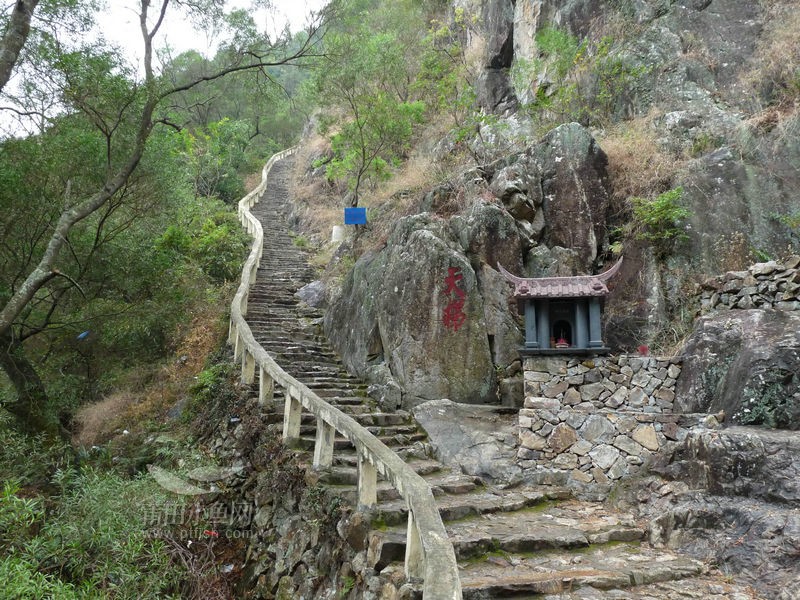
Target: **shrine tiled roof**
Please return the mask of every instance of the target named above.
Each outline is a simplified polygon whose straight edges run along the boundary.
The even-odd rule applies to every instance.
[[[621,257],[616,264],[603,273],[596,275],[587,275],[567,277],[522,278],[515,276],[498,264],[499,270],[514,287],[514,297],[518,299],[539,298],[569,298],[606,296],[609,292],[606,282],[618,272],[622,263]]]

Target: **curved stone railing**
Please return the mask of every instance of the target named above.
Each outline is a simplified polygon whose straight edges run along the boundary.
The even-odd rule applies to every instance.
[[[324,401],[307,387],[285,372],[256,341],[245,319],[249,289],[255,281],[263,246],[263,230],[260,222],[249,211],[266,189],[268,175],[274,163],[294,153],[297,148],[291,148],[273,156],[264,168],[260,185],[239,201],[239,219],[253,239],[253,245],[243,268],[241,282],[231,306],[229,341],[234,347],[235,360],[242,363],[242,382],[253,383],[258,372],[260,403],[272,397],[276,385],[285,392],[283,435],[285,440],[298,439],[300,434],[301,413],[304,408],[316,416],[317,422],[313,466],[322,469],[331,467],[336,431],[348,439],[356,448],[358,456],[358,501],[361,506],[374,506],[377,501],[377,473],[390,481],[407,503],[408,517],[405,569],[408,578],[423,578],[423,592],[425,600],[457,600],[462,598],[454,549],[447,535],[429,485],[396,454],[352,418]]]

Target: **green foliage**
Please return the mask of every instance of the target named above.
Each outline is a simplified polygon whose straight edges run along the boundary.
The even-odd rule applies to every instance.
[[[740,408],[733,416],[735,421],[743,425],[761,425],[771,428],[778,428],[795,430],[800,429],[800,401],[796,387],[788,384],[794,377],[793,373],[781,371],[766,373],[762,376],[763,385],[756,389],[746,387],[742,392],[744,400]]]
[[[23,433],[14,428],[10,415],[4,411],[0,410],[0,481],[19,481],[22,485],[37,484],[47,481],[54,470],[68,465],[70,461],[70,449],[67,444],[46,439],[41,435],[32,436]]]
[[[0,558],[0,578],[3,582],[4,590],[8,597],[20,600],[38,600],[44,598],[51,598],[61,600],[100,598],[100,594],[89,590],[85,590],[79,593],[71,583],[61,581],[55,575],[41,573],[34,562],[15,555],[11,555]]]
[[[388,179],[391,175],[391,169],[397,166],[400,159],[408,151],[414,125],[421,123],[424,106],[421,102],[398,102],[386,94],[380,93],[373,97],[357,110],[354,120],[343,124],[339,133],[332,136],[331,145],[334,157],[326,167],[326,175],[332,179],[345,181],[357,200],[362,182],[366,180],[381,181]]]
[[[188,221],[185,225],[170,225],[156,243],[156,248],[194,261],[211,280],[217,283],[234,280],[239,277],[249,243],[249,239],[243,231],[235,214],[226,210],[215,201],[207,199],[203,209],[191,214],[192,209],[188,207],[186,217]]]
[[[587,39],[581,40],[564,31],[546,27],[537,33],[536,40],[539,57],[533,60],[516,60],[511,71],[512,82],[517,90],[528,90],[532,99],[525,108],[532,115],[546,122],[578,121],[586,125],[600,124],[627,116],[632,112],[632,107],[641,79],[650,73],[651,68],[645,65],[635,64],[623,58],[614,39],[607,36],[594,43]]]
[[[61,472],[55,480],[62,491],[58,503],[46,517],[39,501],[20,498],[17,487],[7,484],[0,499],[0,530],[3,534],[0,573],[4,574],[5,590],[15,590],[13,597],[26,598],[56,597],[97,598],[112,595],[116,598],[152,598],[168,596],[176,592],[185,573],[182,568],[172,563],[160,540],[148,536],[149,516],[157,508],[173,500],[150,479],[126,479],[117,475],[86,469],[79,473]],[[6,533],[12,527],[16,539],[9,539]]]
[[[35,498],[23,498],[18,496],[21,487],[18,482],[11,480],[5,480],[0,498],[0,548],[21,550],[25,543],[32,525],[43,516],[43,510],[40,501]]]
[[[242,121],[232,121],[226,118],[219,121],[210,123],[205,128],[195,128],[193,132],[185,128],[181,133],[184,145],[183,153],[193,185],[195,196],[214,196],[229,204],[237,202],[245,193],[244,183],[238,171],[247,164],[246,151],[249,142],[246,123]]]
[[[632,198],[634,218],[638,229],[637,238],[649,241],[655,246],[658,251],[664,253],[670,248],[671,242],[688,239],[683,222],[691,216],[691,212],[680,204],[683,191],[681,186],[660,194],[655,199],[639,198]]]
[[[344,182],[353,194],[352,206],[356,206],[363,183],[383,180],[390,176],[391,169],[406,155],[415,125],[421,122],[425,107],[423,101],[412,99],[412,83],[418,67],[422,15],[417,4],[409,0],[389,4],[363,0],[343,0],[335,4],[339,15],[325,39],[330,60],[317,74],[316,87],[320,100],[329,107],[344,111],[344,115],[331,137],[334,158],[326,165],[329,178]]]
[[[219,362],[205,369],[197,377],[197,381],[191,390],[192,394],[191,405],[184,416],[189,417],[204,410],[208,413],[224,415],[235,403],[238,397],[232,382],[236,375],[236,369],[231,362]]]

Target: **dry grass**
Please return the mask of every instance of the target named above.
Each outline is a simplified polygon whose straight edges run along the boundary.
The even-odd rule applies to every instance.
[[[113,393],[99,402],[81,407],[75,417],[75,421],[78,425],[79,429],[73,440],[77,445],[88,446],[100,443],[109,437],[114,430],[122,426],[122,416],[133,406],[141,401],[141,395],[127,390]]]
[[[114,436],[118,430],[125,429],[135,432],[146,427],[148,422],[165,420],[168,411],[188,392],[196,375],[203,370],[208,356],[220,346],[227,326],[221,319],[222,306],[211,304],[199,308],[190,315],[191,319],[179,336],[179,340],[173,360],[163,366],[150,369],[144,368],[132,373],[120,384],[119,389],[99,402],[81,407],[75,418],[78,428],[73,440],[78,445],[88,446],[101,443]]]
[[[741,78],[743,83],[752,89],[757,96],[767,100],[768,104],[773,106],[792,105],[795,111],[800,97],[800,13],[794,3],[770,3],[766,8],[767,16],[762,37],[748,69],[744,71]]]
[[[464,166],[456,160],[452,165],[432,159],[430,150],[436,142],[444,136],[450,124],[443,120],[429,125],[419,132],[414,146],[417,150],[396,170],[391,179],[374,186],[364,188],[361,193],[360,204],[368,209],[371,217],[371,227],[359,237],[357,252],[366,248],[378,246],[384,242],[392,225],[400,218],[416,212],[423,195],[438,183],[446,179],[451,172]],[[329,144],[326,138],[316,135],[306,141],[296,156],[292,188],[301,231],[315,241],[316,251],[312,263],[319,267],[325,267],[335,249],[329,242],[333,226],[342,224],[343,199],[347,190],[320,177],[312,177],[308,171],[311,163],[329,152]]]
[[[649,197],[668,190],[676,173],[683,165],[685,159],[677,157],[660,147],[656,140],[656,131],[652,126],[654,115],[624,122],[609,132],[605,138],[601,140],[601,145],[608,157],[608,169],[614,193],[615,204],[620,207],[630,197]]]

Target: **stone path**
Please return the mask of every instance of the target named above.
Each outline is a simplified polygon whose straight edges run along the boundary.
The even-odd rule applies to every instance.
[[[300,302],[293,293],[314,278],[303,250],[294,245],[288,231],[288,203],[287,184],[291,158],[274,165],[266,194],[253,210],[264,226],[264,256],[248,304],[247,318],[257,340],[285,370],[373,432],[430,482],[457,554],[465,599],[514,598],[538,598],[568,600],[647,600],[714,599],[753,600],[760,597],[712,572],[704,563],[646,544],[646,526],[627,514],[618,513],[601,504],[575,500],[566,489],[545,486],[502,489],[485,484],[477,478],[452,472],[432,458],[425,434],[406,411],[382,412],[366,394],[366,383],[348,374],[321,332],[321,313]],[[381,481],[367,556],[369,566],[395,572],[404,555],[407,509],[395,490]],[[347,499],[355,499],[356,458],[347,439],[336,442],[335,464],[323,480]],[[313,448],[315,420],[305,414],[301,434],[303,447]],[[282,420],[283,398],[276,394],[271,419],[276,425]]]

